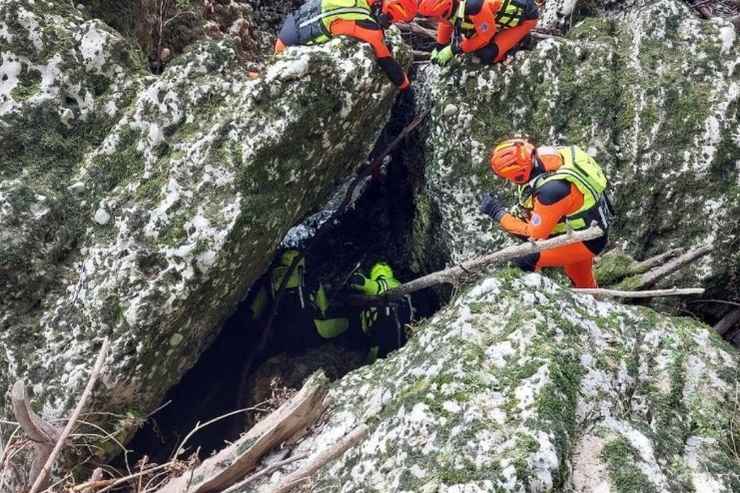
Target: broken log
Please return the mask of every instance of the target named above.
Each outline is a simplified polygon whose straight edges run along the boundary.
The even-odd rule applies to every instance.
[[[720,321],[715,324],[713,328],[720,336],[724,336],[728,334],[732,328],[740,323],[740,307],[731,311],[724,316]]]
[[[334,445],[328,449],[315,454],[307,463],[294,472],[283,478],[280,482],[270,493],[286,493],[304,481],[308,479],[320,469],[327,464],[337,459],[346,451],[364,439],[368,433],[368,427],[363,424],[356,428]]]
[[[634,284],[630,283],[635,290],[653,285],[659,280],[673,273],[697,259],[707,254],[713,250],[714,245],[705,245],[689,251],[681,255],[669,262],[640,276]]]
[[[223,490],[233,485],[254,469],[264,455],[272,449],[309,427],[318,419],[328,404],[325,399],[328,389],[328,380],[322,372],[317,372],[310,377],[298,393],[272,413],[259,422],[236,441],[213,456],[207,459],[199,466],[170,481],[156,492],[159,493],[210,493]]]
[[[571,291],[580,294],[590,294],[596,296],[602,296],[626,298],[646,298],[672,296],[696,295],[705,293],[705,288],[677,288],[657,290],[632,291],[626,290],[620,290],[596,288],[572,288]]]
[[[481,270],[496,264],[534,253],[566,245],[597,238],[605,234],[597,225],[593,225],[586,230],[571,232],[549,239],[537,241],[530,241],[523,244],[508,247],[491,254],[475,258],[444,270],[435,272],[388,290],[381,296],[351,296],[351,303],[372,305],[400,299],[407,295],[420,290],[441,284],[453,284],[463,278],[473,275],[479,275]]]
[[[54,447],[39,474],[34,481],[29,493],[36,493],[43,488],[56,458],[64,445],[67,438],[72,431],[77,421],[91,394],[102,368],[109,346],[109,339],[106,337],[99,352],[94,366],[82,395],[72,415],[68,421],[64,429],[58,438]]]

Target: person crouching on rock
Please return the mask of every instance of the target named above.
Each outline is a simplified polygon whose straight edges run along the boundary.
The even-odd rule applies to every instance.
[[[379,65],[391,81],[402,90],[408,89],[410,83],[406,74],[401,66],[393,57],[385,40],[384,29],[394,22],[410,22],[417,14],[417,0],[308,0],[300,9],[287,17],[278,36],[275,48],[275,53],[281,53],[287,46],[318,44],[326,42],[336,36],[348,36],[369,43],[372,47]]]
[[[518,185],[519,205],[525,212],[526,221],[518,218],[509,212],[502,202],[489,193],[484,194],[480,207],[481,211],[497,221],[504,230],[516,236],[537,240],[548,238],[565,233],[569,229],[577,231],[588,228],[594,220],[605,232],[603,236],[595,239],[563,246],[518,258],[513,262],[524,270],[535,271],[545,267],[562,267],[576,288],[593,288],[598,287],[593,274],[593,258],[606,248],[608,223],[611,211],[606,193],[607,180],[597,162],[578,146],[537,148],[526,139],[508,139],[495,146],[490,161],[491,170],[497,175]]]
[[[432,63],[443,65],[450,61],[454,55],[461,53],[470,53],[476,56],[482,64],[490,64],[503,61],[510,50],[519,44],[536,25],[539,13],[533,0],[421,0],[419,4],[419,15],[438,20],[436,39],[437,45],[430,58]]]

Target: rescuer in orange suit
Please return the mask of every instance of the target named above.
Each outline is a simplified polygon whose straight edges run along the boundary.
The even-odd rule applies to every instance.
[[[502,202],[489,193],[485,194],[481,202],[481,211],[492,217],[506,231],[514,235],[530,239],[539,240],[565,233],[569,229],[576,230],[587,229],[594,221],[606,232],[602,237],[532,254],[517,259],[513,262],[525,270],[534,271],[546,267],[562,267],[576,288],[597,288],[593,272],[593,258],[606,248],[608,222],[611,210],[606,194],[607,181],[599,165],[585,152],[577,146],[537,148],[525,139],[508,139],[497,145],[491,155],[490,165],[495,174],[519,185],[519,205],[528,217],[526,221],[512,215]]]
[[[275,49],[275,53],[280,53],[288,46],[319,44],[329,41],[333,37],[341,35],[351,37],[370,44],[380,66],[390,80],[402,90],[409,89],[409,80],[401,65],[394,59],[384,37],[384,29],[394,22],[410,22],[417,14],[417,0],[308,0],[300,9],[287,17],[279,34]]]
[[[430,59],[433,63],[445,64],[458,53],[471,53],[478,57],[483,64],[497,63],[503,60],[511,49],[521,42],[536,25],[539,13],[533,0],[421,0],[418,9],[420,15],[439,20],[436,35],[437,46]]]

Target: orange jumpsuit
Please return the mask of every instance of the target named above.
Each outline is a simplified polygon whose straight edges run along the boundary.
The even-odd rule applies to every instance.
[[[463,35],[459,47],[464,53],[473,53],[479,57],[483,63],[489,64],[502,61],[510,50],[520,42],[537,24],[538,11],[531,0],[524,14],[523,18],[516,27],[508,28],[497,24],[496,16],[504,5],[505,0],[467,0],[465,8],[465,23],[473,24],[473,30],[468,37],[463,29]],[[439,47],[447,45],[451,42],[454,29],[451,19],[441,19],[438,23],[436,38]]]
[[[546,184],[535,193],[533,209],[528,222],[523,221],[508,213],[502,217],[500,223],[501,227],[512,234],[538,240],[549,238],[556,225],[566,216],[574,213],[582,207],[584,199],[583,193],[572,183],[562,180],[555,180]],[[539,270],[544,267],[562,267],[576,288],[593,288],[598,287],[593,274],[593,259],[606,246],[606,237],[597,239],[568,245],[526,256],[516,260],[515,263],[526,270]],[[547,171],[554,171],[563,164],[561,156],[552,148],[540,148],[537,155]],[[551,190],[544,193],[540,192],[551,184]]]
[[[329,30],[332,36],[344,35],[370,44],[381,68],[392,82],[402,90],[408,89],[410,82],[405,72],[399,63],[394,59],[390,50],[385,41],[384,32],[380,25],[370,20],[355,20],[337,19],[330,24]],[[288,46],[299,44],[294,40],[287,23],[281,32],[276,43],[275,52],[280,53]]]

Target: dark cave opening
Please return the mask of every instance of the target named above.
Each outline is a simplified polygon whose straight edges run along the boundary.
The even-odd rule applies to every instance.
[[[350,322],[350,329],[335,339],[322,339],[294,317],[295,306],[281,299],[263,351],[257,350],[267,322],[252,319],[251,308],[259,293],[259,287],[269,283],[269,271],[252,288],[233,314],[224,324],[219,336],[165,398],[166,406],[149,418],[126,447],[132,452],[116,460],[115,466],[124,467],[126,462],[133,464],[144,456],[156,463],[165,463],[195,426],[244,407],[272,408],[274,398],[287,388],[297,389],[315,369],[322,368],[332,380],[367,363],[372,343]],[[305,276],[318,280],[341,309],[356,311],[346,316],[355,321],[361,308],[350,309],[340,301],[348,293],[347,282],[353,271],[367,271],[376,261],[384,261],[392,266],[395,276],[400,282],[408,281],[420,275],[411,270],[409,239],[414,215],[413,191],[419,179],[413,163],[415,147],[412,134],[410,143],[393,151],[380,172],[368,179],[355,203],[338,218],[330,218],[320,225],[317,234],[300,247],[305,257]],[[187,457],[197,450],[201,460],[245,432],[259,415],[259,410],[239,413],[208,425],[187,440]],[[376,157],[414,116],[413,96],[400,98],[370,158]],[[413,296],[414,320],[428,317],[439,308],[440,300],[434,291],[423,291]],[[400,345],[406,342],[400,331],[392,336]]]

